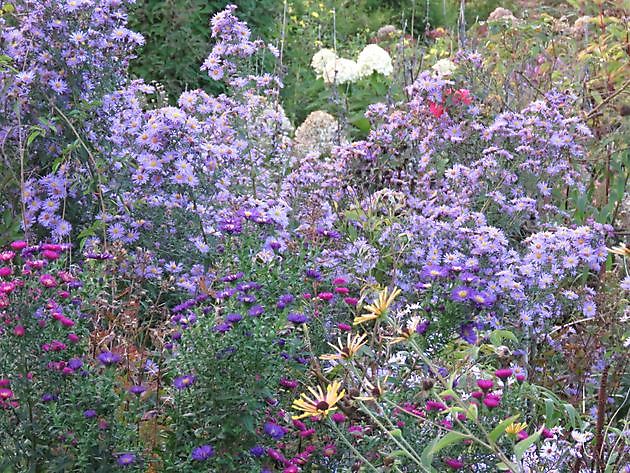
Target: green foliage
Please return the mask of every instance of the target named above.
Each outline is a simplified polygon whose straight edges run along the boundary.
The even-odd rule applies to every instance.
[[[200,70],[200,66],[209,53],[211,32],[210,21],[213,15],[230,3],[238,4],[238,15],[252,27],[254,36],[268,37],[273,36],[282,7],[282,3],[275,0],[247,0],[231,2],[224,0],[185,0],[181,1],[163,0],[139,0],[130,16],[130,28],[143,34],[147,41],[138,58],[132,65],[131,73],[148,81],[155,81],[164,85],[170,98],[175,99],[182,91],[199,88],[215,93],[223,91],[217,82],[211,80],[206,73]]]

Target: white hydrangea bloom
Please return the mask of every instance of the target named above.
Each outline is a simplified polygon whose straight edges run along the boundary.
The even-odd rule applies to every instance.
[[[330,64],[334,64],[338,58],[334,51],[326,48],[322,48],[312,57],[311,65],[319,77],[322,77],[325,71],[330,68]]]
[[[457,65],[448,59],[442,59],[433,64],[432,68],[436,73],[440,77],[446,77],[451,75],[457,69]]]
[[[328,64],[326,69],[322,75],[324,82],[328,84],[333,83],[342,84],[354,82],[359,78],[359,71],[357,63],[352,60],[338,57],[336,61]]]
[[[392,74],[393,68],[392,59],[386,50],[375,44],[369,44],[360,53],[357,61],[359,78],[367,77],[368,76],[375,72],[388,76]]]

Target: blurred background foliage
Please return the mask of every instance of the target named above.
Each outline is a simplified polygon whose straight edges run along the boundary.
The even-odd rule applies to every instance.
[[[333,47],[336,42],[342,56],[354,54],[367,44],[375,40],[376,33],[383,25],[392,25],[410,35],[413,26],[413,37],[422,36],[426,29],[457,27],[460,14],[460,0],[287,0],[286,15],[284,0],[138,0],[130,18],[130,28],[145,35],[146,44],[132,67],[132,73],[148,81],[160,81],[172,103],[183,90],[202,88],[211,93],[221,92],[220,87],[199,69],[210,48],[210,32],[209,25],[211,17],[229,3],[238,5],[238,15],[252,27],[254,36],[279,43],[282,36],[284,16],[284,55],[283,59],[285,88],[283,93],[286,112],[295,125],[301,123],[309,112],[322,107],[322,101],[315,99],[305,103],[303,96],[316,97],[327,94],[321,82],[316,80],[309,64],[313,54],[322,47]],[[485,19],[491,11],[499,5],[509,7],[514,3],[510,0],[467,0],[464,9],[467,25],[478,19]]]

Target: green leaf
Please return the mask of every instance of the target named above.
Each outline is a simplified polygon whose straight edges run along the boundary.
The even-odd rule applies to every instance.
[[[511,469],[505,463],[501,462],[495,465],[496,468],[501,471],[508,471]]]
[[[540,437],[544,427],[541,427],[538,431],[525,439],[517,443],[514,448],[514,453],[517,460],[521,460],[526,450],[537,441],[538,441]]]
[[[495,427],[488,435],[489,439],[491,439],[495,443],[502,434],[503,434],[507,427],[519,418],[520,414],[515,415],[510,417],[504,420]]]
[[[563,406],[568,415],[570,419],[571,425],[573,428],[577,428],[580,426],[581,422],[579,422],[579,417],[577,412],[574,406],[568,403],[564,403]]]
[[[546,399],[545,400],[545,413],[546,425],[550,427],[554,426],[553,425],[554,417],[554,411],[555,411],[553,399],[548,398]]]
[[[360,118],[352,122],[353,125],[361,131],[365,133],[369,132],[371,127],[370,124],[369,120],[365,118]]]
[[[504,339],[508,339],[516,343],[519,342],[517,338],[511,331],[505,330],[494,330],[490,335],[489,339],[492,344],[496,346],[497,345],[501,345]]]
[[[451,431],[445,435],[432,447],[431,452],[431,456],[432,456],[448,446],[468,437],[468,436],[462,433],[454,431]]]

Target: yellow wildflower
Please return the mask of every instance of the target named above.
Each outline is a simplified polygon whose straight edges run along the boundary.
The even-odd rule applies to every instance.
[[[308,391],[313,395],[310,397],[304,393],[301,394],[299,399],[293,400],[292,409],[304,412],[291,418],[298,419],[311,416],[317,416],[326,417],[328,413],[337,409],[335,406],[345,395],[345,390],[340,391],[341,383],[335,380],[332,384],[328,385],[325,394],[320,386],[315,389],[308,386]]]
[[[338,338],[338,345],[328,344],[337,351],[337,353],[321,355],[319,359],[326,360],[335,360],[350,359],[359,351],[361,347],[365,345],[367,336],[366,334],[358,335],[358,334],[351,338],[351,334],[348,333],[346,345],[344,346],[340,338]]]
[[[365,307],[367,313],[355,318],[352,325],[357,325],[367,321],[378,319],[384,315],[396,297],[400,294],[401,290],[395,287],[390,294],[387,287],[379,292],[378,299],[371,304]]]

